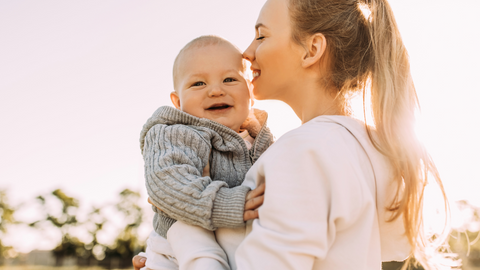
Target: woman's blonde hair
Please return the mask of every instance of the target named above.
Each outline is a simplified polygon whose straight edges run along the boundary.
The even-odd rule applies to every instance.
[[[300,44],[310,35],[321,33],[327,38],[327,53],[323,63],[327,65],[325,80],[329,87],[337,92],[337,96],[347,99],[352,93],[363,91],[365,117],[365,91],[370,88],[372,113],[377,136],[373,137],[370,130],[366,124],[371,141],[379,151],[388,157],[393,169],[393,173],[397,186],[397,193],[392,203],[387,209],[392,212],[391,222],[402,215],[404,223],[406,236],[410,243],[415,259],[428,269],[436,268],[426,250],[432,246],[432,238],[426,239],[423,228],[423,196],[428,174],[432,174],[441,189],[445,202],[445,211],[448,212],[448,204],[440,177],[433,161],[423,146],[417,139],[414,128],[415,112],[419,105],[414,85],[411,77],[409,59],[406,48],[403,43],[391,8],[386,0],[289,0],[289,7],[292,24],[292,39]],[[446,238],[437,236],[437,240]],[[444,231],[443,236],[448,232]]]

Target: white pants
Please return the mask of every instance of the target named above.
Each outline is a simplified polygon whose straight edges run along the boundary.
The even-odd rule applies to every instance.
[[[145,269],[154,270],[231,270],[236,270],[235,257],[235,251],[246,235],[246,227],[233,229],[223,228],[219,228],[215,233],[196,226],[189,225],[177,220],[169,230],[167,234],[167,240],[153,231],[148,238],[146,254],[139,254],[147,257],[147,260]]]
[[[159,235],[154,231],[152,231],[149,236],[147,240],[147,244],[146,253],[140,253],[139,255],[147,258],[145,266],[142,270],[178,270],[178,263],[174,256],[173,250],[172,250],[170,245],[166,239]]]

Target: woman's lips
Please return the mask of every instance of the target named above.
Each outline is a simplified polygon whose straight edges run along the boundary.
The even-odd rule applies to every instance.
[[[255,70],[257,69],[253,70],[252,75],[253,73],[253,77],[252,82],[253,82],[258,78],[260,77],[261,73],[261,71],[259,70]]]

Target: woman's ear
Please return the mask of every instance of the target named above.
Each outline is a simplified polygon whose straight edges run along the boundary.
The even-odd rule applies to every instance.
[[[175,92],[171,92],[170,97],[172,102],[175,107],[175,108],[180,109],[180,99],[177,93],[177,92],[173,91]]]
[[[313,35],[306,40],[305,46],[306,52],[305,50],[305,55],[302,61],[302,67],[307,68],[308,68],[314,65],[320,61],[325,52],[327,43],[326,39],[324,35],[320,33],[318,33]]]

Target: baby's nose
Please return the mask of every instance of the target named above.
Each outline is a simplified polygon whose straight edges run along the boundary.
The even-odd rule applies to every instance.
[[[225,91],[223,90],[221,86],[217,85],[216,85],[212,86],[212,87],[209,92],[209,96],[214,97],[218,96],[222,96],[225,95]]]

